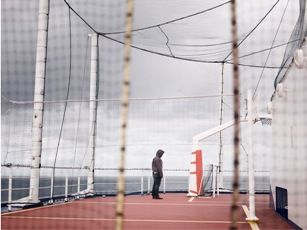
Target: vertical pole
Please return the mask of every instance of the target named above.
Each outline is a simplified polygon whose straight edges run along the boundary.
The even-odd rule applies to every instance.
[[[141,170],[141,195],[145,194],[144,193],[143,190],[144,192],[144,181],[143,174],[143,170]]]
[[[219,182],[220,178],[219,172],[220,174],[219,170],[219,166],[217,166],[217,173],[218,171],[217,176],[217,196],[219,196],[220,186],[220,180]]]
[[[125,34],[124,45],[125,43],[124,52],[124,73],[122,85],[121,111],[120,116],[120,155],[119,172],[117,186],[117,193],[116,216],[116,230],[122,230],[124,221],[124,207],[125,185],[125,165],[126,143],[126,133],[128,117],[128,113],[130,85],[130,57],[132,38],[132,26],[133,4],[133,0],[127,0],[126,22],[125,27]]]
[[[224,188],[223,181],[223,169],[224,171],[223,164],[224,164],[223,161],[224,158],[223,153],[223,144],[222,135],[222,131],[220,131],[219,134],[219,140],[220,144],[219,149],[219,159],[218,176],[219,176],[218,183],[218,187]],[[224,104],[224,95],[223,97],[224,91],[224,62],[222,65],[221,84],[221,92],[220,111],[220,124],[221,126],[223,122]]]
[[[150,177],[151,177],[149,174],[148,179],[148,183],[147,190],[147,194],[150,194],[150,182],[151,184],[150,180],[151,182]]]
[[[90,82],[90,91],[89,114],[89,137],[89,153],[91,157],[88,175],[87,183],[87,187],[88,193],[93,194],[94,192],[94,177],[95,155],[95,151],[96,131],[97,109],[98,86],[98,34],[94,33],[90,35],[91,37],[91,49]]]
[[[11,211],[12,205],[11,207],[12,199],[12,175],[10,171],[10,173],[8,183],[8,204],[9,202],[8,207],[8,211]],[[10,170],[11,172],[11,169]]]
[[[217,166],[213,165],[212,170],[213,170],[212,175],[213,173],[212,189],[213,191],[213,199],[215,197],[216,191],[216,167]]]
[[[248,108],[248,136],[247,134],[248,140],[247,138],[248,144],[248,166],[249,186],[249,215],[246,219],[249,221],[257,221],[258,219],[255,215],[255,191],[254,170],[254,157],[253,136],[253,125],[255,117],[253,106],[253,98],[251,90],[248,90],[247,94]]]
[[[38,195],[39,197],[39,182],[41,161],[42,143],[42,138],[43,116],[44,106],[45,84],[46,67],[47,51],[48,27],[49,15],[49,0],[39,0],[38,25],[37,40],[36,61],[35,82],[33,118],[32,127],[32,157],[31,170],[30,183],[29,200],[32,202],[39,202]]]
[[[49,203],[53,203],[53,199],[54,189],[54,178],[55,177],[51,176],[51,180],[50,191],[50,199]]]
[[[235,120],[234,129],[234,146],[233,169],[233,181],[232,185],[233,191],[232,197],[231,214],[231,224],[230,229],[235,230],[233,229],[238,229],[237,223],[238,219],[238,213],[239,207],[238,203],[239,197],[239,183],[240,149],[240,81],[238,59],[239,54],[238,51],[238,34],[236,8],[236,0],[231,0],[231,22],[232,44],[232,52],[233,60],[233,90],[234,98],[233,96],[234,112],[234,122]]]
[[[164,174],[163,181],[163,193],[167,192],[166,191],[166,177]]]
[[[77,192],[79,196],[80,193],[80,175],[78,176],[77,187]]]
[[[65,202],[69,201],[68,200],[68,176],[66,176],[65,179]]]

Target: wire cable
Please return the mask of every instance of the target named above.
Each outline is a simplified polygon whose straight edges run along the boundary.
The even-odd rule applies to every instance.
[[[185,16],[175,19],[161,23],[145,27],[137,29],[133,29],[132,32],[136,32],[146,30],[155,28],[172,23],[176,22],[189,18],[205,13],[215,9],[223,6],[231,2],[229,1],[227,1],[215,6],[198,12]],[[126,32],[124,31],[120,31],[116,32],[101,32],[101,34],[107,35],[118,34],[122,34]]]
[[[276,32],[272,42],[271,49],[270,47],[269,52],[265,61],[264,65],[265,67],[267,63],[269,58],[276,39],[281,25],[286,11],[288,7],[289,1],[290,0],[288,0],[284,10],[281,18]],[[260,75],[256,86],[254,91],[253,96],[252,98],[254,99],[260,83],[261,79],[262,79],[265,68],[263,68]]]
[[[72,43],[71,24],[71,8],[69,8],[69,48],[70,48],[69,55],[69,65],[68,82],[67,87],[66,102],[65,102],[63,115],[61,123],[59,136],[57,146],[54,160],[53,165],[55,167],[56,165],[58,154],[60,144],[61,140],[64,123],[67,109],[67,101],[69,96],[71,79],[72,61]],[[55,169],[54,167],[53,169],[52,176],[52,177],[54,181],[55,173]],[[51,194],[51,197],[53,197],[53,194]],[[53,193],[54,189],[52,189],[52,191]],[[53,185],[54,187],[54,184]]]
[[[264,20],[271,12],[273,10],[280,0],[277,0],[275,3],[266,14],[262,18],[245,37],[238,43],[238,47],[253,33],[256,29]],[[233,53],[231,52],[225,57],[224,61],[226,61],[228,57]]]
[[[166,33],[165,33],[161,27],[162,26],[158,26],[158,27],[162,33],[163,33],[166,38],[166,45],[169,50],[172,57],[174,57],[174,55],[169,45],[169,38]]]

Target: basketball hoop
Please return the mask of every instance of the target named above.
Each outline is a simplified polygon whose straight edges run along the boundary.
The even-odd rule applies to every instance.
[[[266,125],[271,126],[272,124],[272,118],[263,118],[265,117],[259,119],[261,123],[263,126]]]

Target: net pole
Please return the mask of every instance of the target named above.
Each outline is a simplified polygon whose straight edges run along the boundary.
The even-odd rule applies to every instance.
[[[222,131],[220,131],[219,134],[219,144],[220,142],[219,149],[219,158],[218,177],[218,187],[222,188],[224,187],[223,178],[223,170],[224,172],[223,163],[224,165],[223,158],[224,160],[223,151],[223,146]],[[220,84],[221,90],[220,109],[220,123],[218,124],[222,125],[223,121],[224,107],[224,62],[222,65],[221,82],[221,86]]]
[[[246,219],[246,220],[254,222],[259,220],[258,219],[255,215],[255,185],[254,164],[254,156],[253,135],[253,130],[254,120],[255,116],[253,107],[253,95],[251,90],[248,90],[247,94],[248,112],[248,142],[248,167],[249,187],[249,215]]]
[[[122,87],[121,109],[120,120],[120,153],[119,172],[117,184],[117,193],[116,216],[116,221],[115,226],[116,230],[123,230],[124,214],[124,206],[125,184],[125,164],[126,142],[126,133],[128,117],[129,94],[130,92],[130,59],[132,36],[132,26],[133,4],[133,0],[127,0],[127,6],[125,32],[124,62],[124,73]]]
[[[42,137],[43,119],[45,88],[46,65],[47,55],[48,26],[49,16],[49,0],[39,0],[38,23],[37,41],[36,52],[36,63],[35,80],[34,99],[32,127],[32,157],[31,170],[30,181],[29,200],[33,203],[39,203],[39,189],[40,167],[41,163],[42,143]]]
[[[94,33],[90,35],[91,39],[91,52],[90,75],[90,91],[89,114],[89,128],[90,132],[89,137],[89,148],[90,162],[88,176],[87,187],[88,193],[93,194],[94,192],[94,182],[95,152],[96,132],[97,110],[98,87],[98,33]]]
[[[238,229],[237,223],[238,213],[239,205],[238,207],[239,191],[239,167],[240,145],[240,79],[239,75],[238,54],[238,38],[237,33],[238,33],[237,29],[236,6],[236,0],[231,0],[231,22],[232,44],[233,66],[233,90],[234,98],[233,96],[234,110],[234,146],[233,169],[233,180],[232,184],[233,192],[232,196],[231,215],[231,224],[230,229]]]

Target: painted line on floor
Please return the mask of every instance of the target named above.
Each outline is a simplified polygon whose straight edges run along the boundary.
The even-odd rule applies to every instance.
[[[58,217],[38,216],[3,216],[3,218],[12,219],[34,219],[43,220],[41,219],[50,220],[56,220],[77,221],[114,221],[117,219],[111,218],[86,218],[82,217],[78,218],[68,217]],[[151,219],[124,219],[124,221],[129,222],[154,222],[175,223],[197,223],[218,224],[229,224],[232,222],[230,221],[215,221],[187,220],[167,220],[169,219],[164,220],[158,219],[159,220]],[[236,223],[243,224],[249,224],[245,221],[239,221]]]
[[[32,211],[40,209],[42,209],[54,207],[70,204],[74,203],[70,201],[71,202],[59,203],[50,205],[46,205],[39,207],[32,208],[19,210],[9,212],[1,214],[1,216],[7,216],[12,215],[16,213],[20,213]]]
[[[260,230],[260,229],[255,221],[247,221],[250,225],[252,230]],[[246,215],[247,218],[249,215],[249,211],[247,206],[246,205],[242,205],[242,207]]]

